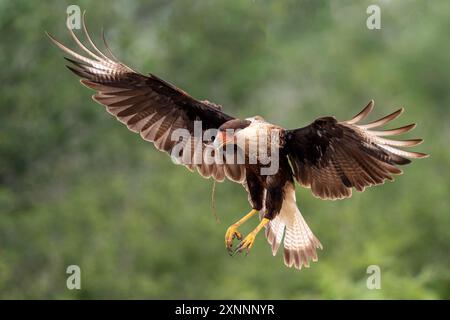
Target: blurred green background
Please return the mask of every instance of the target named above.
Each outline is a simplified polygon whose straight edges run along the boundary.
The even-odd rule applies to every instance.
[[[446,1],[137,1],[1,1],[0,6],[1,41],[0,46],[0,118],[0,298],[46,298],[55,299],[132,298],[333,299],[450,298],[449,244],[450,240],[449,126],[450,86],[450,2]],[[44,35],[45,29],[67,44],[73,44],[65,28],[66,7],[75,3],[87,12],[88,26],[99,44],[102,25],[115,55],[138,71],[152,72],[184,89],[196,97],[220,103],[228,113],[244,118],[258,113],[273,122],[289,128],[302,127],[321,115],[333,115],[342,120],[350,118],[372,98],[377,102],[371,120],[405,106],[407,111],[394,125],[418,122],[418,128],[407,137],[425,137],[425,143],[415,149],[432,154],[430,158],[413,162],[396,181],[355,194],[351,199],[333,202],[317,200],[307,189],[296,188],[299,208],[325,248],[319,252],[319,262],[301,271],[285,268],[280,255],[273,257],[264,237],[260,234],[250,255],[229,257],[222,241],[227,227],[250,209],[242,186],[228,182],[216,185],[216,205],[221,224],[217,224],[211,210],[212,182],[171,163],[170,158],[126,129],[89,98],[93,94],[65,69],[61,52]],[[72,264],[81,266],[82,290],[66,289],[66,267]],[[381,30],[366,29],[367,8],[371,3],[381,6]],[[367,290],[367,267],[374,264],[381,268],[382,290]],[[257,222],[253,219],[242,231],[249,231]]]

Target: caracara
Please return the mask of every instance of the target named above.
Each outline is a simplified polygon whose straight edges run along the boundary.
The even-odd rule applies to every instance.
[[[340,122],[331,116],[319,118],[306,127],[290,130],[272,124],[257,116],[245,119],[237,119],[223,112],[221,106],[210,102],[197,100],[185,92],[152,74],[142,74],[133,70],[116,59],[105,42],[106,53],[102,53],[93,42],[84,23],[84,31],[89,48],[80,41],[69,28],[70,33],[84,56],[68,48],[50,35],[51,40],[68,55],[69,69],[81,78],[81,83],[96,91],[92,99],[105,106],[107,111],[134,132],[139,133],[142,138],[153,143],[160,150],[170,154],[174,161],[200,173],[205,178],[212,178],[220,182],[226,178],[243,186],[247,192],[252,210],[228,228],[225,234],[225,243],[229,253],[248,252],[252,247],[257,234],[263,227],[274,256],[282,242],[284,246],[284,264],[299,269],[318,259],[316,249],[323,247],[305,221],[296,205],[295,182],[310,189],[313,195],[321,199],[341,199],[351,197],[353,189],[362,191],[369,186],[380,184],[403,172],[396,166],[410,163],[409,158],[424,158],[427,154],[405,151],[399,148],[418,145],[423,139],[393,140],[385,137],[405,133],[415,128],[414,124],[388,130],[377,129],[398,117],[403,112],[403,108],[380,119],[365,124],[361,123],[373,109],[374,102],[370,101],[364,109],[350,120]],[[258,213],[260,218],[259,224],[244,239],[238,229],[242,224]],[[233,249],[234,238],[241,242]]]

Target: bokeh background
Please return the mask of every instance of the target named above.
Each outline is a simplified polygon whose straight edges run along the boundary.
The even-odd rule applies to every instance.
[[[0,68],[0,298],[101,299],[105,298],[302,299],[419,299],[450,298],[449,246],[450,240],[449,126],[450,84],[450,2],[446,1],[175,1],[1,1],[0,6]],[[317,200],[307,189],[296,189],[299,206],[309,224],[324,246],[317,263],[299,272],[285,267],[280,254],[273,258],[264,236],[259,236],[249,256],[228,257],[222,240],[227,227],[250,209],[242,186],[228,182],[216,185],[216,206],[221,223],[217,224],[211,209],[212,182],[171,163],[170,159],[117,122],[89,97],[93,94],[65,69],[61,52],[44,35],[45,29],[66,43],[72,44],[65,28],[66,7],[75,3],[87,12],[88,24],[99,44],[102,26],[115,55],[138,71],[155,73],[195,96],[222,104],[226,112],[243,118],[258,113],[273,122],[289,128],[305,126],[318,116],[333,115],[344,121],[357,112],[372,98],[377,102],[371,120],[405,106],[407,111],[394,125],[418,122],[418,128],[406,137],[424,137],[426,142],[415,149],[432,155],[427,159],[413,162],[396,181],[355,194],[351,199],[333,202]],[[66,289],[66,266],[74,264],[81,267],[82,291]],[[371,3],[381,6],[381,30],[366,29],[367,8]],[[382,290],[368,290],[366,269],[370,264],[381,267]],[[242,229],[249,232],[256,223],[255,219]]]

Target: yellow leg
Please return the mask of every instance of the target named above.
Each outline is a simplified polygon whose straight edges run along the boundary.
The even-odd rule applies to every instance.
[[[245,222],[253,216],[258,213],[258,211],[254,209],[247,214],[235,223],[228,228],[225,234],[225,244],[227,249],[230,253],[232,252],[231,248],[232,248],[233,239],[236,238],[239,240],[242,240],[242,236],[240,232],[237,229]]]
[[[248,254],[254,243],[256,236],[260,231],[270,220],[266,218],[263,218],[257,227],[244,238],[238,246],[235,251],[240,253],[244,250],[246,250],[246,254]]]

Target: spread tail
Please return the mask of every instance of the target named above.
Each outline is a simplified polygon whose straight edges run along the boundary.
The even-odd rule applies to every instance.
[[[321,243],[314,235],[301,214],[295,202],[295,192],[290,190],[286,190],[285,197],[281,211],[266,227],[266,236],[268,241],[272,248],[272,252],[275,257],[284,235],[284,264],[289,267],[295,266],[299,270],[302,266],[309,267],[309,262],[318,260],[316,249],[322,249]]]

